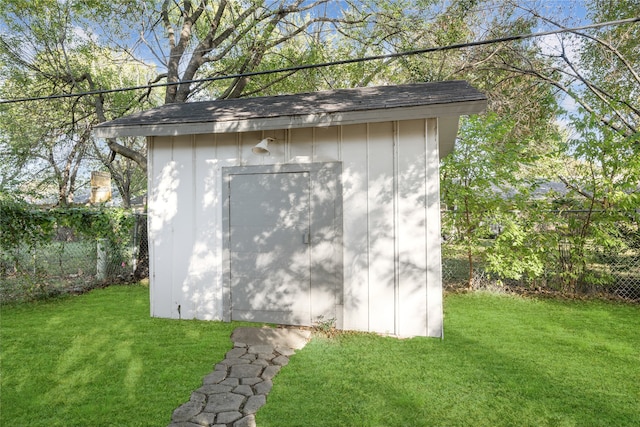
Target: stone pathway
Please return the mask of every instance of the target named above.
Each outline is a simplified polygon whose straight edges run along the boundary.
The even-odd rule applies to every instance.
[[[173,413],[171,427],[255,427],[255,414],[266,402],[266,398],[273,385],[272,380],[282,367],[288,364],[290,356],[298,349],[304,347],[310,336],[310,331],[285,328],[237,328],[230,336],[235,346],[226,355],[224,360],[216,364],[213,372],[203,378],[203,385],[192,393],[189,401],[177,408]]]

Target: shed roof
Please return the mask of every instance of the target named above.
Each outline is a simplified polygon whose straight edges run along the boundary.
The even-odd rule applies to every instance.
[[[343,89],[297,94],[173,104],[169,104],[97,125],[93,131],[100,137],[137,136],[172,136],[188,134],[236,132],[341,125],[361,123],[436,117],[457,116],[482,112],[486,108],[487,97],[465,81],[447,81],[441,82]]]

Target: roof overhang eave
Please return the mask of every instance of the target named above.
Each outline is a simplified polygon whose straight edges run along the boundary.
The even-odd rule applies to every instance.
[[[403,120],[408,120],[467,115],[481,113],[486,109],[487,103],[486,99],[479,100],[417,106],[357,111],[335,112],[313,114],[241,119],[240,120],[185,122],[166,120],[160,123],[119,125],[112,122],[97,126],[94,130],[95,136],[103,138],[160,136],[175,136],[195,134],[244,132],[315,127],[322,127],[368,123]]]

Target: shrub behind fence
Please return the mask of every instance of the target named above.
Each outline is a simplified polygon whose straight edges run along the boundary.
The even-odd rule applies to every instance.
[[[35,299],[66,292],[81,292],[104,284],[133,282],[148,277],[148,246],[145,214],[123,213],[114,216],[83,209],[76,211],[59,210],[51,215],[45,211],[26,211],[27,220],[18,216],[22,213],[3,211],[0,245],[0,301]],[[542,289],[585,294],[599,293],[640,301],[640,245],[631,244],[619,251],[613,251],[592,245],[587,247],[589,260],[580,279],[568,288],[562,278],[562,259],[568,256],[561,252],[570,250],[561,245],[557,248],[558,254],[547,259],[543,275],[533,278],[509,279],[487,271],[481,252],[493,244],[494,239],[485,239],[482,243],[483,247],[469,258],[459,236],[449,234],[443,242],[443,283],[447,287],[468,286],[475,288],[497,288]],[[635,224],[631,231],[636,236],[639,232]],[[7,233],[19,233],[19,236],[8,236]],[[631,241],[640,243],[639,236]]]
[[[541,274],[526,276],[517,279],[506,277],[495,271],[491,271],[486,259],[486,254],[490,252],[500,233],[500,226],[495,226],[496,232],[475,241],[471,246],[471,259],[469,255],[469,246],[461,235],[451,225],[454,212],[443,212],[443,221],[445,230],[442,247],[443,257],[443,283],[450,287],[489,288],[493,289],[506,288],[517,290],[539,290],[588,295],[601,294],[640,302],[640,228],[636,219],[630,216],[626,221],[607,221],[599,232],[603,234],[602,230],[615,237],[607,240],[591,238],[580,240],[571,235],[571,230],[538,226],[534,233],[539,233],[537,237],[532,235],[531,240],[525,240],[524,245],[529,247],[546,242],[555,242],[555,245],[549,245],[539,252],[543,266]],[[575,215],[573,213],[557,212],[558,216]],[[543,233],[548,236],[539,238]]]

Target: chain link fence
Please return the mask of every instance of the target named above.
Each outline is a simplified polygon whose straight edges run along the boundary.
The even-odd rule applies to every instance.
[[[0,248],[0,301],[4,302],[28,300],[45,298],[65,293],[81,293],[94,288],[116,283],[130,283],[148,277],[148,256],[146,222],[146,214],[135,213],[131,229],[126,238],[114,243],[113,240],[89,238],[69,227],[56,227],[54,236],[50,241],[29,245],[23,244],[16,248]]]
[[[443,285],[450,289],[463,288],[474,289],[507,290],[519,292],[553,292],[576,295],[595,295],[618,298],[640,302],[640,229],[637,222],[631,221],[622,224],[617,224],[618,230],[609,230],[611,234],[620,237],[622,243],[612,248],[597,244],[593,239],[584,245],[576,257],[575,243],[570,238],[562,237],[557,245],[549,248],[545,252],[543,273],[537,277],[516,279],[502,277],[497,273],[488,271],[485,255],[496,241],[499,230],[493,235],[479,240],[470,248],[461,236],[451,232],[444,234],[442,243],[443,263]],[[450,212],[443,212],[443,224],[451,219],[446,217]],[[611,226],[616,227],[615,222]]]
[[[17,249],[8,250],[0,247],[0,302],[43,298],[63,293],[78,293],[111,283],[129,283],[148,277],[148,266],[147,221],[146,214],[133,214],[134,218],[128,237],[116,244],[108,239],[90,239],[70,228],[59,226],[50,242],[33,245],[22,245]],[[557,248],[557,254],[548,258],[542,276],[517,280],[504,278],[494,273],[488,272],[482,254],[496,240],[489,238],[482,240],[482,250],[474,251],[470,257],[461,237],[451,233],[443,237],[443,281],[446,288],[466,287],[476,289],[509,289],[519,291],[543,290],[577,294],[597,294],[616,297],[640,302],[640,232],[635,224],[631,231],[636,243],[625,246],[623,250],[613,251],[591,245],[588,249],[589,260],[578,280],[569,287],[562,278],[563,260],[568,257],[562,245]]]
[[[468,260],[457,257],[443,257],[443,285],[448,289],[458,289],[462,288],[498,291],[507,290],[518,292],[555,292],[564,294],[591,295],[619,298],[640,303],[640,254],[635,254],[628,258],[623,258],[606,266],[611,280],[606,283],[580,283],[574,289],[567,291],[558,280],[548,275],[533,280],[527,279],[505,279],[494,273],[486,271],[484,264],[479,261],[474,262],[473,268],[470,269]]]

